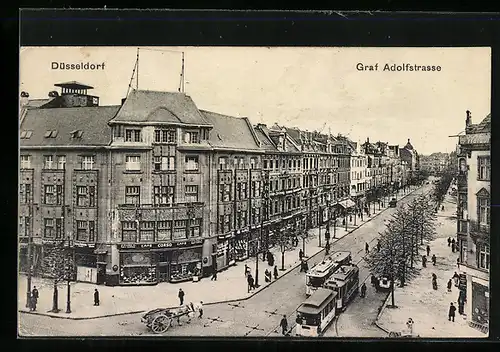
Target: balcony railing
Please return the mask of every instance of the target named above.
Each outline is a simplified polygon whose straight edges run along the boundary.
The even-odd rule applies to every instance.
[[[457,221],[457,233],[462,235],[466,235],[467,234],[468,226],[468,220],[465,220],[461,219]]]
[[[469,230],[471,233],[482,234],[488,236],[489,236],[490,232],[490,228],[489,224],[476,221],[470,220],[469,225]]]

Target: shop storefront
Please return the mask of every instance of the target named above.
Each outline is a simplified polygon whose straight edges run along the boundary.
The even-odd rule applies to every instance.
[[[220,235],[217,240],[217,244],[212,251],[216,265],[217,271],[223,270],[229,266],[233,265],[235,261],[234,242],[234,238],[230,235]]]
[[[98,277],[97,256],[94,252],[95,248],[95,244],[80,243],[75,241],[74,244],[74,255],[76,274],[76,280],[81,282],[98,283]]]
[[[488,287],[477,282],[472,281],[472,286],[471,284],[472,291],[471,314],[471,318],[472,325],[482,329],[487,330],[489,325],[489,289]]]
[[[194,276],[202,276],[202,249],[203,239],[164,243],[146,244],[124,244],[118,245],[120,260],[120,285],[148,285],[155,284],[159,282],[170,282],[174,283],[192,280]]]
[[[244,233],[239,233],[235,236],[233,244],[234,252],[236,261],[242,261],[248,258],[248,233],[246,232]]]

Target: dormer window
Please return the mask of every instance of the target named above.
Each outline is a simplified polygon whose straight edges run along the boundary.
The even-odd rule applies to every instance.
[[[20,135],[20,138],[23,139],[29,139],[32,135],[33,131],[22,131]]]
[[[140,142],[142,141],[141,134],[141,130],[139,129],[126,129],[125,132],[125,141],[128,142]]]
[[[58,131],[54,130],[49,130],[48,132],[47,130],[44,136],[46,138],[53,138],[57,137],[58,133]]]
[[[185,133],[185,137],[184,139],[185,143],[194,143],[192,144],[200,143],[199,131],[190,131]]]
[[[83,134],[83,131],[79,130],[75,130],[71,132],[72,139],[73,138],[81,138]]]

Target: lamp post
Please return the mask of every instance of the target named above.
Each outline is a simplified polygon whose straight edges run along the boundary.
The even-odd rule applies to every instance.
[[[28,273],[26,291],[26,308],[30,308],[31,306],[31,267],[33,266],[33,262],[31,256],[31,248],[33,240],[33,235],[31,229],[29,229],[28,232],[28,258],[26,258],[28,263]],[[31,205],[30,208],[31,210]]]
[[[320,205],[318,213],[318,228],[319,234],[318,238],[319,242],[319,247],[321,247],[321,230],[322,210]]]
[[[282,261],[281,266],[280,272],[285,270],[284,265],[285,243],[285,241],[283,233],[283,229],[280,229],[280,246],[282,258],[281,256]]]
[[[67,281],[67,298],[66,313],[71,313],[71,299],[70,284],[71,276],[70,278],[71,270],[71,264],[70,255],[71,239],[69,235],[68,235],[67,239],[68,243],[68,252],[66,258],[67,256],[67,268],[66,266],[67,271],[66,275]]]

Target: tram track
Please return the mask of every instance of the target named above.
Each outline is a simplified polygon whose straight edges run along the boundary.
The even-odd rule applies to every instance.
[[[295,316],[296,312],[300,305],[298,305],[292,312],[286,315],[288,322],[294,322],[289,325],[287,334],[291,334],[297,325],[295,321]],[[335,335],[339,338],[338,329],[338,321],[342,314],[342,313],[335,317],[329,325],[330,327],[333,323],[333,327],[335,328]],[[335,241],[334,245],[338,244],[342,240],[346,238],[350,238],[353,233],[365,225],[367,223],[364,223],[349,234],[340,238]],[[265,335],[267,337],[273,334],[279,333],[281,328],[279,324],[275,327]],[[365,259],[368,254],[369,253],[365,253],[355,264],[357,267]],[[368,243],[370,247],[372,243],[380,238],[380,236],[375,236],[375,237],[364,243]],[[308,261],[324,253],[324,249],[314,255],[306,260]],[[363,280],[360,280],[360,285],[366,282],[370,276],[368,273]],[[432,191],[432,189],[424,193],[418,194],[428,196]],[[355,253],[357,255],[363,252],[366,252],[364,248]],[[416,194],[412,192],[404,197],[403,199],[407,197],[412,195],[416,196]],[[386,208],[380,213],[375,216],[381,215],[385,211],[390,208]],[[325,329],[325,331],[328,330],[328,325]]]

